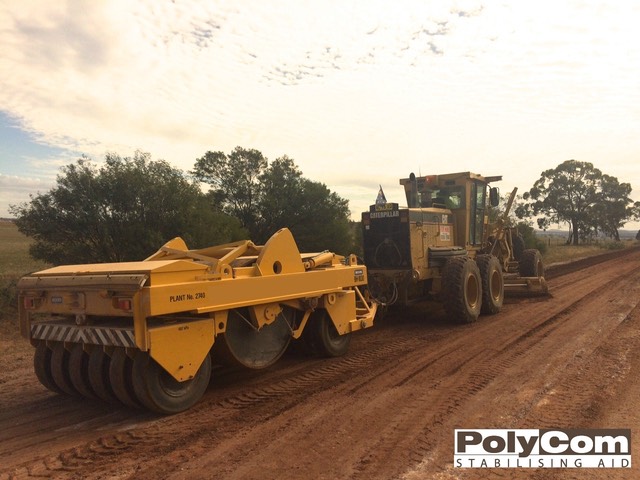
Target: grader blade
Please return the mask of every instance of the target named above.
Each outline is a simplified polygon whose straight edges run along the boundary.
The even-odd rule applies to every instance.
[[[549,295],[548,286],[544,277],[505,277],[505,296],[524,297],[532,297],[545,296]]]

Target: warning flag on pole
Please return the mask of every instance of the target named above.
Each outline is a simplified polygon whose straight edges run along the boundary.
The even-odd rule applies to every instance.
[[[379,191],[376,200],[376,204],[385,204],[388,202],[387,201],[382,188],[380,184],[380,186]]]

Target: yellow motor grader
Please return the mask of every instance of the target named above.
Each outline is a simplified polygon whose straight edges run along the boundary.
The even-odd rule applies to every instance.
[[[298,339],[320,356],[340,356],[348,350],[351,332],[372,326],[377,307],[362,288],[367,285],[367,267],[358,264],[355,256],[344,257],[328,252],[301,254],[289,230],[281,229],[262,246],[244,241],[191,251],[179,237],[171,241],[144,261],[117,263],[59,266],[24,276],[18,284],[21,333],[35,346],[34,366],[37,377],[44,386],[56,392],[102,399],[167,414],[187,410],[201,398],[209,382],[213,362],[257,369],[271,365],[283,354],[292,339]]]
[[[524,241],[513,228],[506,227],[506,219],[517,190],[512,191],[505,213],[494,225],[489,223],[489,208],[498,206],[499,196],[498,188],[490,188],[489,183],[502,180],[501,176],[485,177],[469,172],[416,177],[413,173],[408,178],[400,179],[406,193],[407,207],[402,208],[396,203],[389,203],[383,198],[362,215],[364,250],[364,261],[368,268],[370,294],[383,305],[405,305],[421,299],[429,298],[441,301],[447,313],[454,321],[465,323],[476,321],[480,313],[496,313],[501,309],[505,293],[538,295],[547,293],[542,258],[538,250],[524,248]]]

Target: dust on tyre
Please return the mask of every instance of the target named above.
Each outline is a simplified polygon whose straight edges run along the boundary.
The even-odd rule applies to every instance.
[[[481,311],[482,297],[482,288],[480,274],[477,264],[472,260],[466,257],[455,257],[448,260],[443,270],[442,277],[442,295],[443,305],[445,310],[451,319],[458,323],[471,323],[476,321]]]
[[[490,255],[477,255],[476,260],[480,274],[482,285],[482,300],[481,313],[488,314],[496,314],[501,310],[504,300],[504,280],[500,263],[496,256]]]
[[[529,249],[524,251],[519,266],[520,275],[524,277],[544,277],[544,267],[541,254],[537,249]]]
[[[211,375],[211,358],[208,353],[193,378],[182,382],[177,381],[163,368],[145,352],[138,352],[133,361],[133,385],[136,396],[145,407],[158,413],[167,414],[174,414],[187,410],[200,400],[207,388]]]

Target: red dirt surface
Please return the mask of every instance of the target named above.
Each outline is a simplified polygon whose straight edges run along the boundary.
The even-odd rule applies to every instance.
[[[338,359],[313,359],[291,353],[267,371],[216,370],[203,400],[186,413],[166,417],[54,394],[39,385],[32,368],[32,347],[9,328],[0,333],[0,480],[38,477],[69,479],[183,479],[206,478],[237,479],[377,479],[474,478],[494,476],[505,478],[639,478],[640,380],[640,249],[627,250],[558,267],[548,272],[551,297],[508,300],[500,314],[482,317],[472,326],[451,325],[440,307],[430,304],[412,310],[391,312],[374,328],[354,334],[349,354]],[[632,428],[632,470],[528,469],[455,469],[453,463],[454,428]]]

